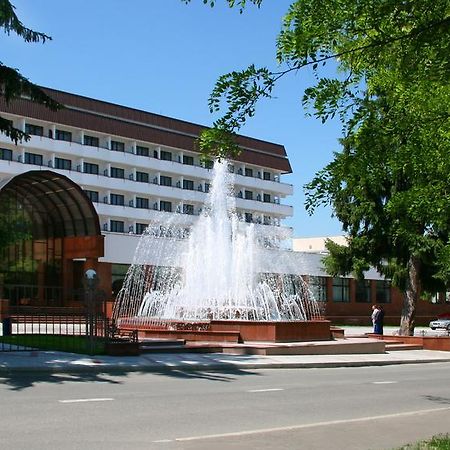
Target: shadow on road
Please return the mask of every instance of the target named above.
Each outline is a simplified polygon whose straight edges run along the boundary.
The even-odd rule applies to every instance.
[[[95,366],[89,367],[85,367],[71,369],[70,367],[52,368],[51,370],[39,368],[34,369],[27,369],[26,371],[14,370],[0,372],[0,382],[13,391],[21,391],[25,389],[31,388],[41,383],[50,383],[59,384],[68,383],[97,382],[115,384],[121,384],[125,382],[125,378],[133,374],[149,374],[178,379],[202,379],[212,381],[229,383],[235,381],[238,377],[252,375],[261,375],[260,373],[250,370],[245,370],[234,367],[212,368],[201,368],[189,367],[185,368],[179,367],[163,367],[159,368],[155,367],[148,368],[126,367],[121,368],[116,366],[112,368]]]

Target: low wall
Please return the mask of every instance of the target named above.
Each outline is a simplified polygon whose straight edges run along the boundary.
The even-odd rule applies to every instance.
[[[368,326],[372,326],[371,318],[369,314],[369,316],[363,316],[349,315],[345,316],[331,315],[326,315],[326,319],[330,321],[334,324],[341,325],[349,325]],[[437,315],[429,315],[425,316],[415,316],[415,322],[416,326],[428,326],[430,321],[436,319]],[[397,326],[399,327],[400,323],[400,316],[395,315],[385,315],[384,320],[384,325]]]
[[[331,340],[330,322],[325,320],[319,321],[266,322],[241,321],[237,320],[230,320],[214,321],[210,322],[211,331],[229,331],[234,330],[239,331],[241,341],[245,342],[254,341],[285,342],[320,341]]]
[[[381,339],[407,344],[420,345],[426,350],[431,350],[450,351],[450,337],[438,336],[383,336],[371,334],[369,336],[373,338]]]
[[[330,322],[325,320],[309,321],[271,322],[242,321],[238,320],[214,320],[209,323],[204,324],[197,330],[193,327],[184,329],[180,327],[179,329],[162,327],[136,323],[131,319],[122,319],[119,324],[120,329],[127,330],[136,329],[140,338],[181,339],[188,341],[237,342],[250,342],[255,341],[280,342],[332,341],[332,336],[330,328]]]

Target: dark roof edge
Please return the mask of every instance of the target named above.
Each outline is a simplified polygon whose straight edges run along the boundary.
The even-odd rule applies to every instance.
[[[121,109],[125,111],[131,111],[146,115],[160,118],[164,120],[169,120],[190,126],[194,126],[199,128],[199,130],[209,128],[208,126],[184,120],[139,109],[94,98],[68,92],[43,86],[39,86],[51,96],[51,92],[55,92],[55,93],[69,96],[75,98],[79,98],[100,103],[106,106],[110,106]],[[284,145],[264,140],[241,134],[237,134],[238,138],[248,139],[252,141],[270,145],[284,150],[284,155],[277,154],[273,155],[288,158],[284,146]],[[126,117],[121,118],[126,120]]]

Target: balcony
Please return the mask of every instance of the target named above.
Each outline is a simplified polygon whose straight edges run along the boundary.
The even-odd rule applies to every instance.
[[[59,155],[65,155],[68,159],[72,158],[92,160],[115,164],[126,167],[133,167],[159,172],[163,172],[180,176],[191,177],[197,179],[212,180],[212,170],[198,165],[192,165],[184,164],[180,161],[172,161],[162,160],[149,156],[142,156],[127,152],[113,151],[106,148],[89,146],[74,141],[70,142],[66,141],[52,139],[42,136],[31,136],[30,140],[21,144],[24,148],[36,150],[42,152],[56,153]],[[251,177],[235,173],[235,184],[244,187],[262,190],[275,193],[281,196],[293,195],[293,185],[273,180],[265,180],[259,177]],[[0,138],[0,142],[7,143],[11,143],[7,137],[2,135]]]
[[[190,226],[196,221],[198,216],[185,214],[172,213],[150,209],[137,208],[128,206],[114,205],[103,203],[94,203],[94,206],[99,216],[115,219],[117,218],[124,219],[131,222],[135,221],[143,223],[147,223],[151,222],[158,223],[166,223],[170,218],[171,224],[183,226]]]

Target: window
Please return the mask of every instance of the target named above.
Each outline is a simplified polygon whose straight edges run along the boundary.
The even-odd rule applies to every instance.
[[[194,158],[191,156],[183,155],[183,164],[188,165],[194,166]]]
[[[84,191],[87,196],[91,201],[92,202],[96,202],[96,204],[99,200],[99,194],[97,191],[85,190]]]
[[[119,232],[123,233],[124,231],[124,222],[122,221],[111,220],[110,223],[110,231],[113,232]]]
[[[140,223],[136,223],[136,234],[140,234],[139,235],[143,234],[145,230],[148,226],[147,224]]]
[[[193,215],[194,213],[194,205],[188,204],[183,204],[183,212],[184,214]]]
[[[210,189],[210,183],[205,183],[204,190],[205,188],[205,193],[209,193]]]
[[[150,174],[138,171],[136,173],[136,181],[141,182],[143,182],[148,183],[149,181],[149,175]]]
[[[371,285],[370,280],[357,280],[356,283],[356,302],[369,303],[371,303]]]
[[[253,177],[253,169],[249,168],[245,168],[245,176],[252,177]]]
[[[213,169],[214,163],[212,160],[207,160],[205,161],[204,162],[204,167],[207,169]]]
[[[125,150],[125,144],[122,142],[111,140],[111,150],[116,151],[124,152]]]
[[[232,164],[228,164],[228,169],[229,173],[234,173],[235,170],[235,166]]]
[[[96,164],[83,162],[83,172],[86,173],[90,174],[94,174],[98,175],[99,171],[99,166]]]
[[[269,194],[264,193],[263,196],[263,201],[267,203],[270,203],[271,201],[271,195]]]
[[[245,222],[250,223],[254,220],[253,219],[252,213],[245,213]]]
[[[110,176],[113,178],[122,178],[122,180],[125,176],[124,169],[121,168],[111,167]]]
[[[172,186],[172,178],[170,177],[161,175],[160,178],[160,185],[165,186]]]
[[[183,182],[183,189],[190,190],[194,190],[194,182],[192,180],[188,180],[184,179]]]
[[[136,197],[136,208],[149,209],[149,199],[147,198]]]
[[[13,153],[12,150],[8,149],[6,149],[0,148],[0,160],[5,160],[12,161],[12,157]]]
[[[129,267],[129,265],[121,264],[111,264],[112,286],[112,292],[115,298],[121,289]]]
[[[309,276],[309,287],[313,296],[316,301],[325,302],[327,301],[327,278],[318,276]]]
[[[83,141],[84,145],[92,146],[95,147],[99,147],[99,138],[97,137],[86,135],[84,135]]]
[[[136,154],[140,156],[149,156],[149,148],[147,147],[140,146],[136,146]]]
[[[170,152],[161,150],[160,155],[160,159],[163,160],[172,161],[172,153]]]
[[[333,278],[332,287],[332,297],[334,302],[350,302],[349,287],[349,278]]]
[[[43,136],[44,132],[44,130],[42,126],[41,126],[30,124],[26,123],[28,124],[25,124],[25,132],[28,134],[38,136]]]
[[[58,140],[70,142],[72,141],[72,133],[67,131],[61,130],[56,129],[55,135],[55,139]]]
[[[263,174],[263,179],[265,180],[269,180],[270,182],[271,178],[271,173],[269,172],[264,171]]]
[[[245,190],[244,197],[245,195],[245,199],[249,200],[253,200],[253,193],[254,192],[250,191]]]
[[[58,169],[67,170],[71,170],[71,160],[60,158],[55,157],[55,168]]]
[[[43,156],[38,154],[30,153],[26,152],[25,155],[25,162],[26,164],[41,165],[43,164]]]
[[[389,281],[381,280],[377,280],[376,283],[376,302],[379,303],[391,303],[391,285]]]
[[[167,201],[160,201],[160,211],[171,212],[172,212],[172,203]]]
[[[124,204],[124,195],[116,194],[110,194],[110,204],[113,205],[118,205],[123,206]]]

